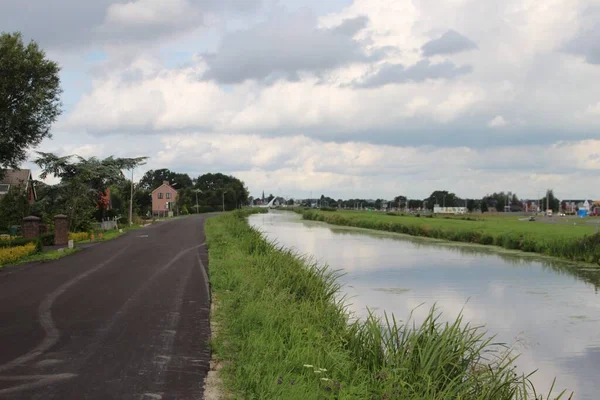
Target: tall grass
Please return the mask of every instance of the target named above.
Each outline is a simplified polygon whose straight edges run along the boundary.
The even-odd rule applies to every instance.
[[[463,399],[500,400],[542,399],[535,392],[527,376],[515,372],[512,358],[506,348],[493,342],[481,328],[464,324],[461,317],[451,323],[441,322],[439,313],[433,308],[424,323],[417,327],[408,322],[401,324],[392,317],[381,319],[373,315],[363,321],[353,320],[340,296],[336,273],[265,240],[259,232],[249,227],[244,218],[247,212],[234,212],[207,220],[206,230],[210,261],[210,278],[214,297],[218,305],[213,317],[219,328],[213,347],[218,358],[225,362],[221,375],[227,387],[238,399]]]
[[[521,222],[519,226],[523,231],[516,229],[514,224],[506,225],[506,231],[489,229],[486,225],[472,225],[475,223],[458,220],[444,220],[445,225],[436,225],[429,223],[422,223],[416,218],[406,217],[401,219],[382,215],[374,217],[367,214],[349,216],[339,213],[333,215],[310,210],[302,211],[303,219],[308,220],[320,221],[335,225],[357,227],[447,240],[452,241],[500,246],[507,249],[531,252],[578,261],[600,264],[600,234],[589,234],[584,236],[562,235],[555,233],[546,235],[524,229],[531,227],[530,222]],[[545,228],[549,232],[556,228],[549,224],[540,224],[535,227],[541,229]],[[573,227],[567,226],[560,229],[568,229]]]

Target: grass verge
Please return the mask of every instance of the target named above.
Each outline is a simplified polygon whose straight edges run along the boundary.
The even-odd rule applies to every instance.
[[[401,325],[392,317],[383,321],[372,315],[365,321],[350,322],[343,300],[338,299],[339,286],[334,273],[266,241],[259,232],[249,227],[244,217],[251,211],[238,211],[209,219],[205,225],[210,257],[210,277],[212,290],[218,302],[213,318],[219,326],[219,332],[212,342],[216,357],[224,362],[221,376],[228,390],[240,399],[460,399],[501,400],[541,399],[526,376],[515,374],[514,361],[505,347],[494,343],[481,328],[471,326],[460,319],[450,323],[443,323],[435,308],[420,328],[408,323]]]
[[[493,245],[512,250],[518,250],[562,258],[574,261],[600,264],[600,234],[594,233],[595,228],[591,226],[529,222],[505,217],[475,220],[465,220],[439,217],[431,218],[417,218],[413,216],[394,216],[382,214],[346,211],[335,213],[307,210],[302,212],[303,219],[319,221],[341,226],[348,226],[427,237],[459,242]]]

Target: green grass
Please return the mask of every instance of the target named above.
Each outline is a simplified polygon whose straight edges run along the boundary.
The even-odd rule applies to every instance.
[[[62,251],[54,250],[50,251],[46,251],[28,256],[22,258],[15,262],[9,265],[19,265],[32,262],[41,262],[57,260],[72,254],[73,254],[81,249],[74,248],[72,249],[65,249]],[[0,268],[4,267],[0,265]]]
[[[338,298],[339,288],[335,273],[268,242],[255,230],[248,226],[245,217],[249,212],[233,212],[209,219],[206,224],[207,243],[209,248],[211,289],[217,306],[212,316],[218,327],[213,343],[215,354],[224,364],[221,375],[228,391],[237,398],[252,399],[446,399],[479,400],[540,399],[526,376],[515,374],[514,361],[505,347],[494,344],[482,328],[470,326],[460,318],[450,323],[443,323],[435,308],[421,327],[413,327],[412,323],[399,324],[393,317],[381,320],[372,315],[365,321],[351,321],[344,302]]]
[[[499,246],[507,249],[531,252],[578,261],[600,264],[600,235],[595,233],[597,227],[585,224],[573,218],[578,224],[519,221],[519,217],[509,216],[476,217],[469,220],[463,218],[438,216],[431,218],[408,215],[388,215],[383,213],[347,211],[332,213],[310,210],[302,211],[303,219],[321,221],[336,225],[358,227],[454,241]]]

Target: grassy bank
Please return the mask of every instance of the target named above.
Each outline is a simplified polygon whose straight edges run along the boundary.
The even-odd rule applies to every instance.
[[[495,217],[491,218],[465,219],[436,217],[432,218],[388,215],[379,213],[344,211],[334,213],[311,210],[302,211],[303,219],[321,221],[336,225],[357,227],[461,242],[500,246],[507,249],[531,252],[578,261],[600,264],[600,235],[595,233],[595,227],[579,223],[575,225],[569,224],[547,223],[522,221],[514,217]]]
[[[216,356],[225,363],[221,375],[228,390],[238,398],[255,399],[461,399],[533,399],[532,388],[525,377],[514,375],[513,361],[502,346],[494,345],[482,330],[464,323],[459,319],[449,324],[441,323],[435,310],[420,328],[413,328],[412,324],[398,325],[393,318],[383,321],[371,316],[367,321],[350,322],[344,304],[336,298],[339,288],[333,273],[266,242],[258,232],[247,225],[244,212],[234,212],[207,220],[206,230],[210,259],[210,279],[214,296],[218,303],[213,318],[220,328],[213,344]]]

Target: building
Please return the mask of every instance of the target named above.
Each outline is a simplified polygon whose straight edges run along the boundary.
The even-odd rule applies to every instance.
[[[176,189],[171,186],[168,181],[163,181],[162,185],[152,191],[152,214],[158,216],[166,216],[174,210],[177,198],[177,193]]]
[[[31,205],[37,200],[37,194],[31,172],[29,169],[17,170],[4,170],[0,182],[0,199],[6,195],[10,190],[12,188],[19,187],[26,195]]]
[[[583,209],[591,212],[591,207],[594,202],[591,200],[580,200],[574,199],[576,200],[563,200],[561,203],[561,207],[564,212],[570,214],[577,214],[578,210]]]
[[[598,216],[600,216],[600,200],[598,200],[593,202],[590,208],[590,212],[589,215]]]

